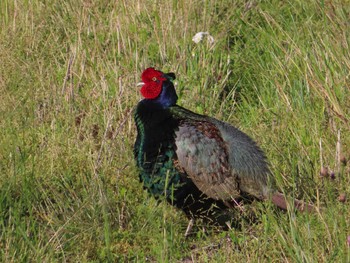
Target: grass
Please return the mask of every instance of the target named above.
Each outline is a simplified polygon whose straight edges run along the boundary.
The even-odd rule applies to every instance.
[[[193,1],[15,1],[3,0],[0,4],[0,223],[0,257],[2,262],[98,262],[102,261],[205,262],[350,262],[350,252],[346,241],[350,233],[349,201],[338,202],[339,193],[350,195],[350,168],[341,163],[341,157],[350,158],[350,63],[348,27],[350,8],[346,1]],[[150,66],[176,73],[179,104],[195,111],[217,117],[237,126],[257,140],[267,154],[279,188],[289,195],[313,202],[322,210],[314,215],[279,211],[267,204],[255,203],[251,206],[260,220],[253,223],[242,220],[240,228],[224,233],[210,228],[205,233],[199,228],[186,240],[183,235],[188,221],[181,212],[163,203],[159,204],[142,190],[132,156],[135,129],[131,111],[140,98],[135,84],[139,81],[142,70]],[[216,41],[212,45],[205,40],[196,45],[191,39],[198,31],[209,31]],[[323,166],[335,173],[335,180],[318,175]]]

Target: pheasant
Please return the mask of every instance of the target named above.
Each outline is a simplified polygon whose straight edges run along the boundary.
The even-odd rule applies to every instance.
[[[224,211],[232,207],[232,203],[241,197],[248,196],[261,200],[269,200],[274,204],[282,209],[287,209],[287,201],[284,195],[270,186],[274,179],[269,167],[264,153],[250,137],[238,129],[227,123],[208,116],[197,114],[176,104],[178,98],[173,84],[175,73],[164,73],[153,68],[147,68],[141,75],[141,93],[144,98],[137,105],[134,114],[134,118],[137,129],[137,136],[134,148],[134,155],[139,171],[140,180],[148,191],[157,198],[164,197],[171,204],[183,210],[192,224],[195,219],[200,218],[208,219],[216,224],[223,225],[227,224],[228,218]],[[300,211],[313,211],[314,207],[296,199],[293,204]]]

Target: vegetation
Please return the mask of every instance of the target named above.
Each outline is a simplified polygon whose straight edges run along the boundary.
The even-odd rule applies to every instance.
[[[125,262],[132,261],[145,262],[350,262],[350,208],[345,196],[350,196],[350,165],[345,164],[350,157],[350,40],[349,29],[350,5],[345,1],[258,1],[184,1],[105,0],[29,1],[1,0],[0,6],[0,261],[5,262]],[[142,70],[150,66],[176,73],[179,104],[195,111],[213,116],[236,125],[256,140],[266,152],[277,180],[278,188],[289,195],[312,202],[321,210],[313,215],[279,211],[269,204],[256,202],[246,207],[254,212],[256,220],[250,221],[237,215],[239,227],[226,233],[207,226],[204,232],[199,224],[189,239],[184,237],[187,220],[181,212],[164,203],[158,203],[141,188],[134,162],[132,150],[135,132],[131,111],[141,97],[136,86]],[[211,43],[206,36],[197,45],[191,39],[199,31],[208,31],[215,41]]]

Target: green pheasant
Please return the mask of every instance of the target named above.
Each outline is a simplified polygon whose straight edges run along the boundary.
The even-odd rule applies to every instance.
[[[238,129],[229,124],[207,116],[197,114],[177,105],[177,95],[172,81],[175,79],[175,73],[166,74],[153,68],[147,68],[142,74],[141,93],[144,99],[139,102],[135,111],[134,117],[138,132],[134,148],[134,154],[140,173],[140,179],[148,191],[156,197],[165,196],[169,203],[183,210],[190,219],[203,218],[209,219],[218,224],[224,225],[228,219],[224,212],[229,208],[231,203],[243,196],[248,196],[263,200],[270,200],[279,207],[283,209],[287,209],[287,203],[284,195],[269,186],[274,178],[269,169],[264,153],[250,137]],[[314,209],[311,205],[304,205],[302,201],[294,200],[296,209],[310,211]]]

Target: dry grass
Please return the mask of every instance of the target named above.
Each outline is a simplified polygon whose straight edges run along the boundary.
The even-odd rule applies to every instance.
[[[349,197],[350,166],[341,163],[350,157],[350,92],[349,85],[350,59],[348,30],[350,9],[345,1],[296,1],[292,3],[252,1],[221,2],[205,1],[69,1],[53,3],[38,1],[4,1],[0,3],[0,157],[0,255],[3,262],[143,261],[160,262],[258,262],[350,262],[349,246],[346,242],[350,227],[348,201],[340,202],[337,197],[344,192]],[[279,188],[290,195],[314,202],[322,211],[315,216],[280,212],[267,205],[255,203],[252,208],[259,218],[258,222],[241,222],[241,228],[226,232],[218,232],[211,228],[205,233],[200,230],[186,240],[183,235],[187,222],[182,213],[164,204],[158,204],[141,189],[132,155],[135,130],[131,111],[140,98],[135,86],[143,69],[150,66],[176,73],[179,103],[195,111],[211,115],[239,126],[258,141],[268,155]],[[208,30],[215,40],[214,45],[205,40],[198,44],[192,43],[193,34]],[[323,166],[334,172],[335,179],[318,176]]]

